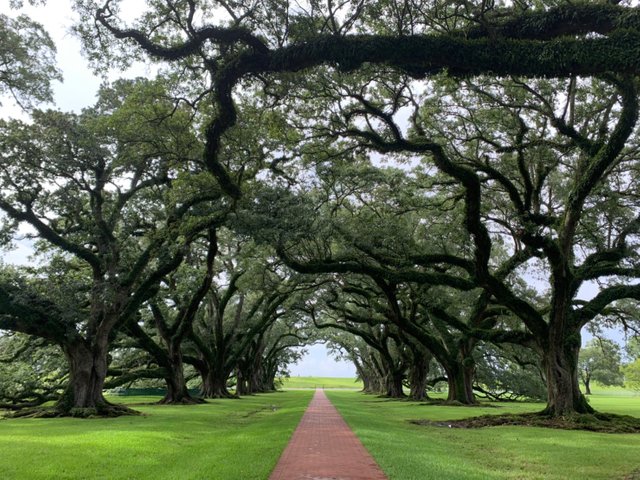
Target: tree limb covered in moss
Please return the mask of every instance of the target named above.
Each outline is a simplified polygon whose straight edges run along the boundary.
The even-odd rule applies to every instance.
[[[591,4],[567,4],[546,10],[541,10],[526,12],[516,16],[512,15],[503,20],[493,21],[489,20],[486,24],[470,28],[461,33],[468,38],[499,37],[517,39],[529,39],[544,40],[566,36],[578,36],[593,33],[604,35],[620,29],[640,29],[640,14],[637,10],[615,5],[603,3]]]
[[[165,368],[154,368],[156,369],[142,368],[144,369],[122,371],[118,370],[109,370],[107,374],[113,378],[105,381],[104,388],[109,389],[115,388],[122,386],[140,379],[163,379],[167,374]]]
[[[607,73],[636,74],[640,72],[640,33],[637,29],[639,12],[631,8],[598,5],[598,9],[587,6],[570,6],[513,18],[503,25],[491,27],[491,32],[473,28],[466,35],[436,34],[396,36],[370,35],[316,35],[304,41],[269,50],[254,34],[242,29],[210,27],[191,29],[189,38],[178,45],[163,45],[152,41],[149,34],[138,30],[122,29],[115,25],[108,3],[96,12],[96,22],[117,38],[134,42],[149,55],[168,61],[174,61],[196,54],[209,41],[225,50],[233,44],[250,46],[227,57],[220,53],[206,61],[214,76],[215,101],[218,112],[206,128],[205,163],[218,179],[224,191],[235,199],[242,195],[239,188],[220,161],[219,154],[222,137],[238,120],[231,92],[243,77],[253,74],[282,73],[295,72],[321,65],[332,65],[343,71],[354,71],[366,63],[389,66],[415,77],[423,77],[446,71],[451,75],[472,76],[487,74],[500,76],[547,77],[595,76]],[[585,34],[607,32],[606,38]]]

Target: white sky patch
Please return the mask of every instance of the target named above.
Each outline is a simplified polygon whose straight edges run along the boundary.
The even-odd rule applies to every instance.
[[[62,70],[64,79],[63,84],[57,81],[53,83],[54,98],[56,107],[66,111],[70,110],[77,111],[95,102],[95,94],[101,82],[100,78],[94,75],[87,66],[87,62],[82,58],[80,41],[69,32],[75,16],[68,1],[50,1],[44,6],[33,6],[27,5],[19,10],[12,10],[6,5],[0,6],[0,13],[13,17],[24,14],[43,25],[55,43],[57,48],[56,58],[58,67]],[[25,118],[24,113],[16,106],[4,101],[5,105],[3,116]]]
[[[0,258],[2,262],[14,265],[32,265],[36,262],[31,257],[34,252],[32,241],[28,239],[13,240],[14,248],[5,250],[0,250]]]
[[[21,9],[17,10],[10,9],[7,2],[0,2],[0,13],[13,17],[23,14],[42,24],[51,37],[57,47],[56,62],[58,67],[63,73],[63,82],[53,81],[54,105],[42,105],[39,107],[54,107],[66,111],[73,111],[77,112],[95,103],[97,90],[102,82],[102,78],[94,74],[88,67],[88,63],[83,57],[81,51],[81,43],[71,32],[71,28],[77,18],[77,14],[72,10],[70,2],[65,0],[50,0],[45,6],[31,6],[27,4]],[[137,64],[125,72],[115,72],[110,77],[110,81],[119,78],[133,78],[137,76],[151,77],[150,67],[142,64]],[[2,116],[25,119],[28,117],[8,98],[2,98]],[[139,13],[140,9],[132,9],[135,14]]]
[[[337,361],[332,358],[324,344],[318,344],[305,348],[309,352],[297,364],[288,366],[292,377],[297,376],[339,377],[342,378],[356,378],[356,373],[355,368],[352,363],[343,361]]]

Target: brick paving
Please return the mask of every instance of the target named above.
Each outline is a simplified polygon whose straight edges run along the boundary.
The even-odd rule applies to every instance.
[[[323,390],[318,389],[285,450],[271,475],[269,480],[386,480],[387,478],[326,396]]]

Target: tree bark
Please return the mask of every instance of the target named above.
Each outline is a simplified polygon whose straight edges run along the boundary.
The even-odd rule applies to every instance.
[[[585,391],[585,395],[591,395],[590,384],[590,377],[588,376],[584,379]]]
[[[472,365],[455,364],[444,366],[447,375],[448,387],[448,395],[447,402],[452,402],[461,403],[467,405],[472,405],[477,403],[473,390],[473,382],[475,366]]]
[[[385,396],[392,398],[405,398],[406,396],[403,390],[403,380],[404,376],[401,372],[393,371],[388,373],[385,379]]]
[[[202,377],[202,386],[201,393],[204,398],[237,398],[237,396],[230,393],[227,387],[228,374],[226,374],[219,369],[213,368],[212,369],[208,369]]]
[[[236,372],[236,395],[241,396],[251,395],[252,393],[251,383],[247,377],[244,369],[238,368]]]
[[[363,383],[363,387],[362,392],[368,394],[377,393],[374,384],[376,383],[371,374],[367,370],[367,369],[363,367],[358,363],[354,362],[358,376]]]
[[[250,369],[248,379],[250,389],[252,393],[263,393],[267,391],[266,382],[265,383],[266,375],[264,365],[263,352],[263,348],[256,353]]]
[[[74,416],[85,417],[98,415],[103,416],[114,416],[137,413],[126,407],[109,403],[103,396],[103,389],[107,373],[108,361],[108,339],[97,336],[91,344],[82,339],[76,339],[67,345],[63,345],[63,351],[68,361],[70,373],[68,386],[55,407],[56,414],[64,416]]]
[[[202,403],[202,399],[193,398],[189,392],[186,383],[184,375],[182,355],[179,344],[175,346],[174,342],[167,341],[168,351],[168,355],[167,374],[164,379],[167,387],[167,392],[163,399],[158,403],[163,404],[191,404]]]
[[[268,391],[265,385],[265,379],[264,374],[261,367],[259,369],[251,371],[251,374],[249,379],[250,389],[252,393],[264,393]]]
[[[414,356],[414,360],[409,370],[409,384],[410,392],[409,396],[412,400],[421,401],[427,399],[428,397],[426,390],[427,384],[427,380],[429,369],[429,362],[430,358],[425,355],[418,354]]]
[[[549,343],[543,351],[543,359],[546,375],[548,396],[547,405],[542,413],[555,417],[562,417],[571,416],[576,414],[593,413],[594,409],[589,405],[586,399],[582,394],[579,387],[578,358],[581,338],[579,330],[575,329],[570,330],[557,328],[550,328]]]
[[[70,376],[67,391],[59,406],[65,409],[80,408],[96,408],[100,405],[107,403],[102,392],[106,375],[106,366],[107,360],[106,352],[98,348],[94,351],[91,346],[82,341],[77,341],[64,347],[64,352],[70,366]]]

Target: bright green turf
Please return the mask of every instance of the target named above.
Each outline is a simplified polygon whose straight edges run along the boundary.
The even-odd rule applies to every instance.
[[[316,377],[291,377],[289,378],[283,378],[283,384],[282,388],[286,389],[289,388],[329,388],[352,389],[362,389],[362,382],[353,378]]]
[[[128,479],[219,479],[230,480],[267,479],[311,398],[311,390],[244,397],[239,400],[214,400],[204,405],[180,406],[135,405],[136,410],[144,412],[146,416],[103,419],[0,419],[0,479],[103,479],[107,480]],[[116,402],[144,402],[159,400],[151,397],[115,397]]]
[[[354,392],[330,391],[326,393],[391,480],[466,479],[601,479],[622,478],[640,467],[640,434],[605,434],[580,431],[568,431],[526,427],[496,427],[480,429],[462,429],[419,426],[408,423],[407,419],[425,419],[441,421],[479,415],[542,410],[543,405],[531,403],[501,404],[498,408],[480,407],[449,407],[417,404],[413,402],[387,400]],[[607,412],[640,416],[640,398],[608,395],[592,395],[591,402],[596,409]]]
[[[244,398],[240,400],[219,400],[197,406],[174,406],[136,405],[147,416],[110,419],[30,419],[0,420],[0,479],[219,479],[232,480],[267,479],[311,397],[312,391],[292,391]],[[576,479],[623,478],[640,467],[640,434],[603,434],[524,427],[499,427],[471,430],[418,426],[408,423],[408,419],[446,420],[477,415],[541,410],[542,405],[531,403],[502,404],[498,407],[447,407],[388,400],[353,392],[335,390],[326,392],[392,480],[433,479]],[[640,397],[627,395],[621,390],[597,389],[591,399],[592,405],[600,411],[640,416]],[[138,404],[157,400],[157,397],[113,397],[114,401]],[[351,379],[316,379],[310,381],[340,387],[351,386]]]

